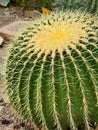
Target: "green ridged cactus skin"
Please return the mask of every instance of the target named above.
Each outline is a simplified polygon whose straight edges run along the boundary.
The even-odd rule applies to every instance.
[[[21,118],[26,121],[32,125],[36,128],[41,128],[44,130],[67,130],[70,126],[70,129],[74,130],[78,130],[80,125],[82,125],[84,130],[89,130],[92,124],[98,124],[98,21],[96,17],[91,18],[89,14],[82,13],[77,11],[73,12],[65,11],[67,12],[55,12],[48,16],[43,16],[32,23],[15,41],[12,48],[7,62],[6,73],[6,78],[7,90],[11,104]]]

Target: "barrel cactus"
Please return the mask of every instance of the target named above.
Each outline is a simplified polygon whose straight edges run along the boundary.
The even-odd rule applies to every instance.
[[[71,12],[70,10],[65,12],[58,12],[52,13],[48,16],[43,16],[36,20],[31,23],[29,27],[23,31],[19,37],[15,40],[10,52],[6,68],[6,86],[10,101],[13,107],[17,112],[18,115],[25,121],[32,125],[36,128],[47,130],[65,130],[69,129],[76,130],[80,129],[79,125],[83,127],[82,130],[89,130],[92,124],[98,124],[98,21],[96,17],[92,17],[88,14],[83,13],[78,11]]]
[[[94,14],[98,14],[98,0],[54,0],[53,4],[52,5],[54,9],[56,9],[63,10],[61,9],[65,10],[66,8],[69,9],[78,9],[83,11],[84,10],[87,12]]]

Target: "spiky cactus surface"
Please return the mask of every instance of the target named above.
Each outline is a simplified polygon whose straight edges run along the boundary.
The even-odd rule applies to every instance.
[[[73,12],[66,11],[66,13],[62,12],[57,12],[53,13],[49,16],[40,18],[39,20],[35,20],[30,27],[25,30],[15,41],[12,48],[8,59],[7,66],[6,75],[7,85],[7,89],[10,101],[17,112],[23,119],[37,127],[41,128],[45,130],[67,130],[69,127],[73,130],[77,130],[80,125],[84,126],[82,130],[89,130],[92,123],[98,124],[98,62],[98,22],[97,18],[90,18],[89,14],[82,13],[77,11]]]
[[[61,9],[65,10],[66,8],[69,9],[79,9],[80,10],[81,8],[82,12],[84,10],[90,13],[92,13],[96,14],[94,13],[98,14],[98,0],[54,0],[53,4],[52,5],[54,9],[57,8],[60,10],[63,10]]]

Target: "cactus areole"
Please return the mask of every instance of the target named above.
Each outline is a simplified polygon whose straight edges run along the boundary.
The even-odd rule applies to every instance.
[[[7,62],[6,73],[6,78],[7,90],[11,104],[21,118],[29,123],[35,127],[45,130],[66,130],[69,128],[73,130],[78,130],[82,124],[83,130],[89,130],[91,125],[94,124],[94,125],[98,124],[98,21],[96,17],[91,18],[89,14],[82,13],[78,11],[72,12],[67,11],[65,12],[55,12],[48,16],[44,16],[32,22],[32,23],[15,41],[12,48]]]

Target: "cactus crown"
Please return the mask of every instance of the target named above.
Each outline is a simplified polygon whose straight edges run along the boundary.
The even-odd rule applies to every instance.
[[[35,48],[41,50],[39,49],[46,51],[46,50],[51,51],[59,50],[60,48],[64,49],[68,46],[72,45],[72,43],[74,44],[78,44],[81,39],[81,37],[84,37],[84,41],[88,36],[85,30],[87,29],[84,29],[83,31],[82,26],[83,28],[82,22],[84,21],[80,22],[80,21],[76,24],[74,20],[73,21],[72,23],[72,19],[71,17],[68,21],[66,20],[67,21],[61,20],[56,21],[58,22],[53,21],[55,22],[51,23],[51,26],[47,25],[46,26],[42,26],[42,30],[37,32],[32,39],[31,39],[29,44],[27,45],[31,44],[31,46],[33,42],[36,41],[36,43]],[[47,42],[43,42],[43,40],[45,41]],[[75,35],[74,33],[75,31]],[[76,36],[77,34],[77,38]]]
[[[98,27],[98,21],[95,17],[91,18],[89,14],[82,13],[78,11],[74,12],[66,11],[66,13],[62,12],[56,12],[47,17],[43,17],[38,20],[33,22],[17,39],[14,44],[9,56],[7,64],[6,76],[7,84],[7,89],[10,100],[13,106],[17,111],[17,112],[23,119],[36,126],[48,130],[65,130],[69,127],[74,130],[77,130],[79,125],[84,125],[84,129],[89,130],[91,122],[98,123],[98,97],[97,93],[98,89],[98,35],[97,31]]]

